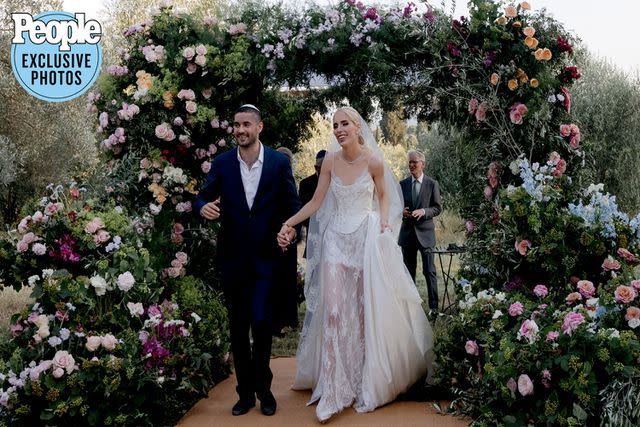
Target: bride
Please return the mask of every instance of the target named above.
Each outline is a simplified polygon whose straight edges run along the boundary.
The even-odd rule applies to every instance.
[[[406,390],[430,369],[430,357],[433,344],[432,331],[421,305],[421,299],[411,278],[403,263],[401,251],[396,242],[403,208],[400,190],[382,156],[370,128],[355,109],[346,107],[337,110],[333,117],[333,142],[323,163],[316,191],[311,201],[284,223],[278,237],[279,246],[286,248],[295,233],[293,227],[313,215],[309,227],[305,289],[306,313],[297,353],[297,368],[294,389],[314,389],[309,404],[318,402],[316,413],[319,420],[324,421],[352,404],[358,412],[367,412],[387,403]]]

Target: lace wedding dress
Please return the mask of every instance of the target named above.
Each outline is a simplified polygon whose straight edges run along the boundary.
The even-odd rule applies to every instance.
[[[432,346],[432,331],[421,305],[422,301],[410,276],[403,263],[401,251],[396,242],[396,235],[389,231],[381,232],[374,182],[366,167],[363,173],[351,184],[344,183],[333,172],[327,196],[328,200],[319,223],[327,224],[309,235],[310,258],[308,262],[307,283],[306,288],[307,310],[297,353],[297,369],[294,389],[314,389],[309,404],[318,402],[316,413],[319,420],[323,421],[352,404],[358,412],[367,412],[387,403],[406,390],[429,369]]]

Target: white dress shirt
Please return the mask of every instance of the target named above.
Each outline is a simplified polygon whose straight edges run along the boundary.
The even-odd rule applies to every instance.
[[[242,181],[248,207],[251,209],[256,195],[263,167],[264,157],[264,146],[260,143],[260,150],[258,158],[250,168],[240,156],[240,150],[237,151],[237,158],[239,163]]]

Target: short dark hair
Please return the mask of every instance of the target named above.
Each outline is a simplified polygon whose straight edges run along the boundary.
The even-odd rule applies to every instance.
[[[326,150],[323,149],[319,151],[318,152],[316,155],[316,159],[320,159],[325,157],[326,153]]]
[[[235,111],[234,115],[240,113],[253,113],[257,118],[260,122],[262,120],[260,111],[258,108],[251,104],[245,104],[241,106]]]

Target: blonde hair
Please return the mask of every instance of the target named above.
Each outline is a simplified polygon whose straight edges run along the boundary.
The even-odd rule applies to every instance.
[[[365,141],[360,131],[361,124],[362,118],[358,111],[351,107],[339,107],[334,114],[334,115],[340,111],[344,112],[347,116],[357,127],[359,129],[358,134],[358,143],[361,145],[365,145]]]

